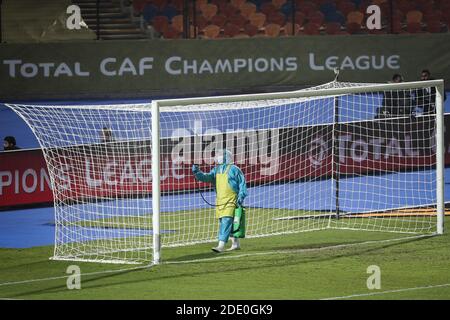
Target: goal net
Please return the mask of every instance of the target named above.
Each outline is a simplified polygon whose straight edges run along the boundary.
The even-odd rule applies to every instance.
[[[42,148],[50,176],[54,198],[55,222],[55,244],[54,259],[122,263],[159,262],[160,248],[216,241],[219,221],[215,218],[215,184],[196,181],[192,173],[192,165],[197,163],[203,172],[209,172],[215,165],[216,152],[226,149],[231,152],[233,164],[241,169],[246,179],[248,195],[244,202],[248,238],[333,228],[388,232],[427,234],[443,232],[443,143],[442,80],[395,84],[364,84],[333,82],[320,86],[292,92],[154,101],[150,104],[92,105],[66,106],[8,105],[24,119],[34,132]]]

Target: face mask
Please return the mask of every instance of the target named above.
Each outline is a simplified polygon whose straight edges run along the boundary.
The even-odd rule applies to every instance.
[[[226,151],[222,150],[218,150],[216,153],[216,161],[218,165],[219,163],[219,165],[224,163],[225,161],[225,156],[224,152]]]

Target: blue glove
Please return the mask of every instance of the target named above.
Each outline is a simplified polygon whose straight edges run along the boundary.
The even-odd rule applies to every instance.
[[[192,168],[192,171],[194,175],[199,172],[200,172],[199,166],[195,164],[194,164]]]

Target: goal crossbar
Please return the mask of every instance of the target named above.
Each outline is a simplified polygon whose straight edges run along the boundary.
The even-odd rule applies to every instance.
[[[340,88],[330,88],[309,90],[305,89],[301,90],[270,93],[249,94],[222,96],[199,97],[191,98],[183,98],[171,99],[155,100],[151,101],[161,107],[177,106],[189,104],[202,104],[225,103],[230,103],[244,101],[281,99],[302,98],[329,96],[354,94],[374,92],[390,90],[398,90],[422,88],[425,86],[443,88],[444,84],[444,79],[439,79],[437,80],[420,81],[410,82],[396,83],[378,84],[364,85],[352,87]]]

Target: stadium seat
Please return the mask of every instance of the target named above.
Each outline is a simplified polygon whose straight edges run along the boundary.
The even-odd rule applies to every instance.
[[[234,8],[240,9],[243,4],[246,3],[246,0],[231,0],[230,2],[232,6],[236,7]]]
[[[425,14],[424,13],[423,20],[427,23],[433,21],[437,21],[441,22],[443,17],[443,14],[441,10],[432,10],[434,11],[430,11]]]
[[[156,31],[161,33],[168,27],[169,23],[168,17],[159,15],[153,18],[151,23],[153,27],[154,27]]]
[[[259,10],[263,2],[267,1],[265,0],[249,0],[249,2],[254,3],[256,6],[258,10]]]
[[[196,11],[202,12],[202,7],[206,5],[207,3],[208,5],[208,0],[196,0],[195,4],[196,8]]]
[[[357,12],[358,11],[364,14],[366,13],[367,9],[368,6],[371,5],[371,1],[369,0],[364,0],[360,2],[357,8]]]
[[[406,29],[408,33],[418,33],[422,32],[422,27],[421,23],[415,22],[409,22],[411,23],[407,23],[407,25]]]
[[[282,8],[281,7],[285,4],[286,4],[287,0],[272,0],[272,3],[278,10]]]
[[[364,0],[350,0],[355,3],[356,7],[359,7],[360,5]]]
[[[175,30],[179,32],[183,32],[183,19],[184,21],[183,15],[177,15],[173,17],[171,21],[171,25]]]
[[[167,2],[167,0],[149,0],[151,1],[146,1],[152,4],[158,8],[160,10],[161,10],[166,6]]]
[[[293,24],[292,22],[287,22],[284,27],[284,35],[289,36],[294,36],[299,34],[300,33],[301,25],[297,23]]]
[[[216,5],[218,7],[218,11],[220,12],[223,11],[224,8],[230,4],[229,0],[211,0],[210,3]]]
[[[318,8],[316,4],[308,1],[309,2],[302,2],[297,5],[296,10],[301,12],[305,14],[305,16],[307,16],[314,12],[318,10]]]
[[[281,28],[280,25],[279,25],[275,23],[270,23],[265,26],[265,35],[269,37],[278,37],[280,33]]]
[[[208,39],[214,39],[218,37],[220,33],[221,29],[219,26],[210,24],[212,25],[210,25],[206,26],[203,30],[204,37]]]
[[[132,3],[133,8],[134,12],[138,14],[142,12],[143,12],[145,5],[146,7],[147,0],[134,0]]]
[[[281,9],[280,7],[280,12],[286,16],[287,17],[291,17],[293,13],[293,6],[291,1],[289,1],[282,5]]]
[[[394,33],[395,34],[399,34],[403,33],[403,25],[401,21],[402,20],[393,20],[392,23],[392,25],[390,25],[390,32]]]
[[[379,5],[381,12],[382,17],[388,17],[390,14],[391,10],[390,3],[388,2],[384,2]]]
[[[298,10],[295,14],[295,23],[300,25],[301,26],[302,26],[305,20],[305,14],[303,12],[299,11]]]
[[[261,5],[260,12],[264,13],[267,16],[278,11],[276,7],[270,2],[266,2]]]
[[[355,34],[360,32],[361,30],[361,24],[359,24],[355,22],[347,22],[346,27],[346,31],[350,34]]]
[[[338,3],[337,9],[345,16],[349,15],[347,14],[353,11],[356,11],[356,5],[352,2],[348,0],[346,1],[342,1]]]
[[[169,26],[163,30],[163,37],[166,39],[178,39],[181,37],[181,33],[178,29],[177,31],[173,26]]]
[[[207,22],[206,18],[201,15],[197,15],[195,19],[194,24],[198,29],[199,30],[203,30],[208,24],[208,20]]]
[[[144,20],[148,22],[152,20],[156,15],[157,17],[158,11],[159,11],[157,7],[151,4],[146,4],[144,8],[143,9],[142,13]]]
[[[441,3],[439,5],[439,9],[443,12],[450,12],[450,1],[446,0],[448,1],[441,1]]]
[[[409,11],[406,15],[406,20],[408,24],[411,23],[421,23],[423,18],[423,13],[417,10],[412,10],[414,11]]]
[[[325,24],[325,30],[326,34],[333,35],[342,34],[342,32],[341,27],[342,27],[340,23],[336,22],[329,22]]]
[[[222,28],[224,27],[227,21],[227,17],[225,15],[221,14],[218,14],[211,18],[211,24],[217,25],[218,26]]]
[[[279,12],[275,12],[267,16],[267,20],[269,23],[273,23],[277,24],[281,26],[285,24],[286,20],[284,15],[283,14]]]
[[[390,21],[392,17],[393,20],[397,20],[402,21],[405,19],[405,15],[402,11],[398,10],[394,10],[393,14],[390,16],[389,16],[388,20]]]
[[[308,22],[304,27],[304,34],[309,35],[319,35],[320,33],[320,31],[321,25],[312,22]]]
[[[180,13],[184,8],[184,0],[171,0],[170,4],[171,3]]]
[[[244,26],[248,21],[249,20],[240,14],[236,14],[228,18],[229,22],[232,24],[236,25],[240,28],[243,28]]]
[[[432,33],[438,33],[442,32],[443,28],[443,27],[440,21],[438,21],[434,20],[436,21],[431,21],[427,22],[426,27],[426,31]]]
[[[235,37],[240,34],[240,27],[232,23],[227,23],[224,28],[224,37],[228,37],[231,38]]]
[[[419,10],[424,14],[426,14],[434,10],[434,1],[430,0],[415,0],[416,5],[418,9]]]
[[[396,8],[401,11],[405,14],[410,11],[414,10],[415,8],[414,3],[409,0],[398,0],[394,2]]]
[[[324,15],[325,16],[332,13],[335,13],[337,9],[336,8],[336,4],[333,2],[326,2],[320,6],[320,10]]]
[[[252,14],[249,19],[250,23],[255,26],[259,29],[263,27],[266,21],[266,15],[262,13],[258,12],[257,12],[253,14]]]
[[[201,12],[204,18],[208,21],[210,21],[212,17],[216,15],[218,11],[218,9],[217,5],[213,4],[206,4],[201,7]]]
[[[358,11],[352,11],[354,12],[350,12],[347,16],[347,23],[355,23],[361,25],[364,19],[364,14]]]
[[[450,9],[449,11],[443,12],[442,17],[442,21],[446,23],[449,28],[450,26]]]
[[[324,21],[324,16],[322,12],[317,10],[318,11],[316,11],[312,13],[308,16],[307,17],[308,22],[315,24],[322,25]]]
[[[240,11],[241,15],[248,19],[249,19],[250,15],[254,13],[255,13],[257,8],[255,4],[250,2],[247,2],[242,5],[241,4]]]
[[[220,11],[220,12],[229,18],[233,16],[234,15],[239,14],[239,9],[228,3],[222,7]]]
[[[341,24],[344,24],[346,20],[344,16],[339,12],[332,12],[334,13],[329,13],[326,15],[325,16],[325,21],[328,22],[337,22]]]
[[[161,10],[160,14],[161,14],[168,17],[169,21],[170,20],[179,13],[177,9],[172,5],[167,5]]]
[[[252,37],[258,34],[259,30],[258,27],[250,23],[249,23],[244,26],[244,33],[248,35],[250,37]]]

